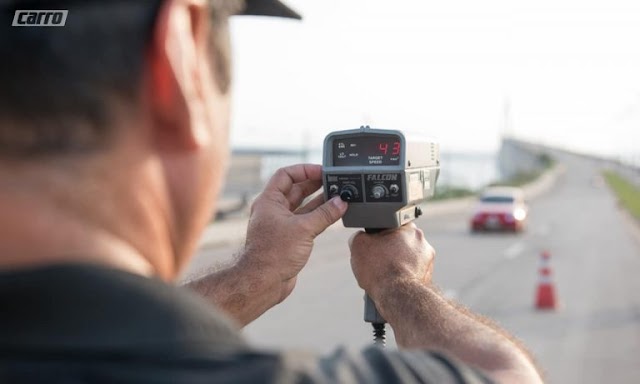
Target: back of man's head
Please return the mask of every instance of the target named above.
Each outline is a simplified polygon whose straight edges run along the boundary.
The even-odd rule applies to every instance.
[[[101,1],[97,0],[77,1],[15,1],[1,0],[3,22],[0,37],[0,109],[0,157],[18,157],[95,151],[105,146],[114,133],[116,115],[123,113],[134,113],[140,101],[140,87],[145,58],[154,32],[154,25],[163,0]],[[228,90],[230,83],[228,49],[225,43],[227,16],[238,9],[239,1],[210,1],[212,31],[210,35],[216,83],[224,93]],[[15,9],[64,9],[69,11],[64,27],[11,27]]]

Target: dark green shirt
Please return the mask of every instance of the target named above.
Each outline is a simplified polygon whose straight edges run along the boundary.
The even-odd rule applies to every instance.
[[[159,281],[116,270],[86,265],[59,265],[30,270],[0,272],[0,383],[369,383],[485,383],[490,382],[475,370],[442,355],[423,351],[389,351],[371,347],[357,353],[339,349],[329,356],[319,357],[309,354],[261,351],[249,346],[220,312],[194,294]]]

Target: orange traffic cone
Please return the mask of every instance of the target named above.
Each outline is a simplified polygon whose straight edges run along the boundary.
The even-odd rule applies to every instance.
[[[544,251],[541,255],[541,263],[539,271],[539,279],[536,296],[535,308],[539,310],[554,310],[558,308],[554,284],[551,276],[552,274],[550,266],[550,254],[548,251]]]

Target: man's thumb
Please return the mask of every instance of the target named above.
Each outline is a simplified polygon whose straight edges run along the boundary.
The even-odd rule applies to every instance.
[[[346,202],[342,201],[339,197],[335,197],[321,205],[312,211],[302,216],[307,223],[307,226],[312,229],[314,237],[316,236],[323,232],[323,231],[342,217],[346,211],[348,206]]]

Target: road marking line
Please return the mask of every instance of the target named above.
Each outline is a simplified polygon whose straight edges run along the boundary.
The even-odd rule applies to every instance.
[[[503,254],[506,259],[513,259],[515,258],[524,251],[525,247],[525,246],[523,242],[517,242],[508,247],[503,253]]]

